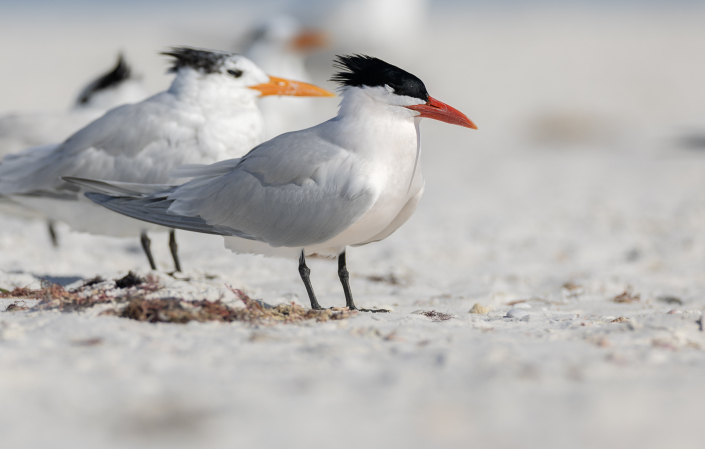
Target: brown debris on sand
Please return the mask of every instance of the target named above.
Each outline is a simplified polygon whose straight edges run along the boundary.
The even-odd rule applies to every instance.
[[[67,290],[60,285],[48,284],[39,289],[17,288],[11,292],[1,293],[0,297],[28,299],[38,299],[39,303],[32,307],[25,307],[20,299],[6,308],[8,312],[45,310],[52,309],[64,312],[81,311],[99,304],[114,304],[116,308],[103,311],[101,315],[113,315],[153,323],[187,323],[191,321],[204,322],[209,321],[232,322],[236,321],[257,324],[287,324],[308,321],[320,322],[346,319],[358,313],[344,308],[337,308],[322,310],[307,309],[295,304],[281,304],[273,307],[251,298],[241,290],[229,288],[246,307],[231,307],[218,300],[188,300],[178,297],[149,299],[148,295],[161,289],[158,279],[151,275],[141,278],[131,272],[122,278],[115,281],[115,285],[106,285],[95,288],[96,283],[90,281],[75,289]]]
[[[19,298],[41,300],[38,304],[31,308],[19,306],[17,302],[9,306],[6,311],[34,310],[56,308],[63,310],[67,308],[73,310],[91,307],[97,303],[112,300],[104,295],[88,296],[82,296],[80,293],[83,288],[67,291],[62,286],[55,284],[48,284],[39,289],[16,288],[11,292],[2,294],[3,297]]]
[[[38,299],[37,295],[40,290],[32,290],[28,288],[24,287],[16,287],[11,291],[7,291],[7,290],[0,292],[0,298],[19,298]]]
[[[230,289],[244,304],[245,308],[236,308],[228,306],[219,300],[215,301],[202,300],[192,301],[177,298],[159,299],[146,299],[142,297],[132,298],[126,307],[120,311],[111,311],[107,313],[140,321],[155,323],[161,322],[170,323],[186,323],[192,321],[204,322],[209,321],[231,322],[237,321],[255,324],[288,324],[311,320],[318,322],[346,319],[358,312],[345,309],[336,309],[316,310],[306,309],[295,304],[281,304],[267,309],[259,302],[252,299],[240,289]]]
[[[613,301],[617,303],[631,303],[635,302],[640,301],[640,294],[634,294],[631,286],[628,286],[623,293],[614,297]]]
[[[411,312],[414,314],[419,314],[424,316],[435,322],[446,321],[456,317],[454,315],[438,312],[434,310],[427,311],[423,311],[422,310]]]

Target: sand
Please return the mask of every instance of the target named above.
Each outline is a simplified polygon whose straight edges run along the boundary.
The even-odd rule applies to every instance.
[[[0,444],[7,448],[240,447],[641,447],[703,447],[705,336],[700,323],[705,302],[705,152],[680,146],[683,133],[699,132],[705,113],[702,11],[625,7],[610,9],[506,8],[455,13],[439,8],[428,24],[427,38],[408,68],[425,80],[431,95],[467,113],[481,129],[472,131],[431,122],[422,124],[426,194],[415,216],[389,240],[348,251],[352,288],[359,306],[390,308],[389,314],[360,313],[345,320],[272,325],[225,323],[152,324],[100,313],[122,305],[103,304],[77,312],[35,309],[36,299],[20,303],[31,310],[4,312],[16,300],[0,298]],[[40,287],[41,278],[74,289],[97,275],[109,280],[123,277],[129,269],[144,277],[150,273],[138,242],[74,233],[59,224],[61,247],[52,249],[43,223],[0,216],[0,288]],[[153,235],[153,250],[160,269],[155,275],[161,287],[152,297],[219,300],[232,307],[242,306],[229,285],[269,304],[309,302],[293,261],[234,255],[223,248],[221,238],[178,232],[185,273],[172,278],[166,235]],[[168,44],[227,45],[222,18],[200,36],[183,16],[176,26],[136,27],[123,48],[142,64],[153,90],[167,81],[153,52]],[[76,67],[63,65],[23,104],[14,89],[0,96],[0,111],[59,107],[70,100]],[[312,281],[324,308],[345,304],[333,261],[311,259]],[[100,45],[119,44],[122,34],[86,41],[68,19],[52,28],[74,30],[42,44],[53,50],[64,42],[67,54],[101,53]],[[36,36],[0,50],[5,61],[0,86],[17,79],[23,49],[34,49],[42,41]],[[0,29],[3,42],[13,33],[37,31],[42,20],[23,15]],[[98,20],[111,30],[120,30],[125,17]],[[100,70],[101,58],[85,59],[78,68]],[[32,58],[23,64],[33,73],[45,65]],[[321,115],[335,110],[335,104],[322,107]]]

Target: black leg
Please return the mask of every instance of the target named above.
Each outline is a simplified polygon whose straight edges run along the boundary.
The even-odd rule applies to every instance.
[[[53,220],[47,220],[47,226],[50,237],[53,247],[58,247],[58,239],[57,234],[54,227],[55,221]]]
[[[358,310],[354,303],[351,291],[349,284],[349,274],[347,270],[346,263],[346,254],[345,250],[338,256],[338,274],[343,287],[344,292],[346,301],[346,306],[351,310]]]
[[[150,247],[151,247],[151,241],[148,236],[144,230],[141,234],[141,243],[144,251],[147,257],[152,270],[156,270],[156,266],[154,262]]]
[[[174,262],[175,268],[175,272],[182,272],[181,267],[178,255],[178,247],[175,236],[175,229],[170,229],[169,245]]]
[[[310,281],[310,269],[306,266],[305,261],[304,251],[302,249],[301,255],[299,261],[299,272],[306,288],[310,301],[312,309],[317,310],[321,310],[321,307],[317,300]]]

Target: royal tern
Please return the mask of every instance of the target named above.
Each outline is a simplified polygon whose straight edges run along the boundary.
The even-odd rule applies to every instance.
[[[179,169],[175,175],[193,177],[189,182],[168,188],[78,179],[68,179],[96,192],[85,194],[95,202],[125,215],[169,227],[224,236],[226,247],[236,252],[298,258],[300,274],[306,288],[312,308],[320,309],[310,281],[310,271],[305,262],[305,255],[338,256],[338,274],[344,290],[347,308],[355,309],[346,264],[346,247],[363,245],[386,238],[407,221],[415,210],[424,190],[424,181],[421,171],[419,122],[424,117],[475,129],[473,122],[460,112],[430,96],[420,78],[379,59],[361,55],[337,57],[337,67],[341,69],[332,79],[341,85],[342,99],[337,117],[311,128],[282,135],[258,146],[243,157],[206,166],[189,166]]]
[[[305,66],[305,59],[311,52],[323,48],[327,43],[327,37],[322,31],[305,27],[294,17],[286,15],[275,15],[262,22],[249,36],[242,53],[268,73],[286,78],[312,83],[312,78]],[[297,101],[293,99],[270,97],[262,100],[259,105],[265,119],[266,134],[268,138],[287,132],[311,126],[317,122],[314,102],[309,100]]]
[[[115,108],[73,135],[64,142],[51,148],[43,147],[27,150],[4,160],[0,165],[0,194],[41,212],[50,219],[64,221],[75,230],[119,237],[141,236],[141,242],[152,269],[156,269],[151,253],[147,231],[162,228],[114,214],[86,199],[75,185],[62,181],[61,176],[89,177],[124,182],[155,184],[176,182],[169,173],[182,164],[209,163],[241,156],[263,140],[263,120],[256,103],[259,97],[270,95],[311,96],[335,96],[329,92],[312,85],[269,76],[246,57],[232,53],[180,47],[164,53],[174,59],[170,72],[177,74],[169,89],[139,103]],[[170,232],[170,246],[176,269],[180,271],[173,228]]]

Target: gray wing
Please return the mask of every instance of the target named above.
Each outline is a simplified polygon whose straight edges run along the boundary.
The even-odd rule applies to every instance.
[[[378,189],[372,179],[364,174],[366,169],[353,154],[321,137],[315,127],[307,130],[282,135],[257,147],[237,162],[229,161],[230,170],[223,174],[224,161],[209,167],[198,167],[200,177],[175,188],[145,197],[139,194],[118,197],[95,193],[86,193],[88,198],[115,211],[135,218],[169,227],[213,234],[232,236],[265,242],[273,246],[302,247],[327,241],[349,227],[370,209],[378,197]]]
[[[246,235],[274,246],[299,247],[327,241],[353,224],[372,207],[379,194],[373,179],[365,174],[365,167],[354,154],[320,136],[324,124],[310,129],[282,135],[259,146],[243,157],[235,167],[227,173],[212,178],[206,174],[175,189],[167,198],[174,203],[168,208],[168,213],[188,217],[199,217],[210,226],[229,230],[235,235]]]
[[[187,117],[181,117],[178,111],[170,105],[170,97],[166,94],[160,94],[141,103],[121,106],[113,109],[74,134],[49,152],[32,149],[24,151],[25,158],[5,158],[0,166],[0,193],[7,195],[66,190],[75,194],[75,186],[66,183],[59,177],[69,176],[108,180],[119,180],[127,182],[162,183],[170,181],[168,174],[178,162],[179,155],[189,155],[188,145],[197,146],[197,124]],[[41,157],[28,157],[38,151]]]
[[[96,203],[121,214],[144,221],[176,229],[180,229],[195,232],[226,236],[236,236],[249,239],[256,239],[246,234],[238,233],[233,230],[209,225],[202,219],[198,217],[186,217],[170,214],[167,211],[172,202],[161,196],[144,198],[125,196],[118,197],[94,192],[86,192],[85,196]]]

